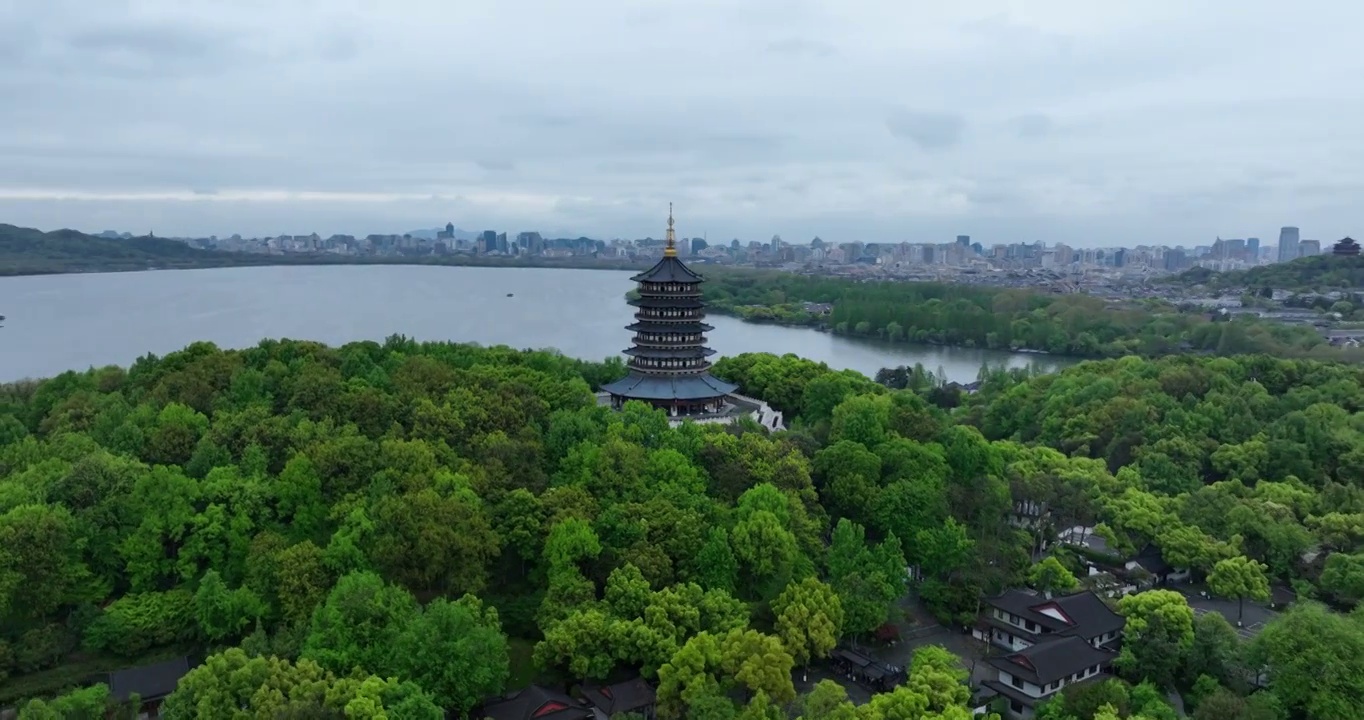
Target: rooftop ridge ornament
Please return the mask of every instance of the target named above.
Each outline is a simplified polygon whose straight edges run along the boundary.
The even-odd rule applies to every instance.
[[[673,212],[673,205],[670,201],[669,206],[669,212],[666,236],[666,245],[664,251],[664,257],[677,257]]]

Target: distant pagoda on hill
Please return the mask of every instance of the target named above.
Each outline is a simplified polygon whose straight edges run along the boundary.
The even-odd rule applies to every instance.
[[[1360,245],[1350,237],[1345,237],[1334,245],[1332,253],[1337,256],[1358,256],[1360,253]]]
[[[625,328],[634,333],[632,347],[625,350],[629,372],[626,377],[603,386],[601,398],[618,410],[628,401],[638,400],[663,410],[675,421],[691,418],[699,421],[726,422],[748,415],[755,415],[759,423],[773,429],[781,428],[781,415],[759,401],[736,395],[737,386],[714,377],[709,371],[714,350],[706,347],[706,333],[715,328],[706,323],[701,288],[704,278],[687,267],[677,256],[674,221],[670,204],[665,248],[662,259],[651,268],[631,278],[638,286],[638,298],[628,302],[636,308],[635,321]]]

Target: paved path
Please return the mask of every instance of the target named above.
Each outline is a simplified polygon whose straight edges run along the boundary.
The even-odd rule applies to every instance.
[[[1173,707],[1180,718],[1188,717],[1185,705],[1181,695],[1176,690],[1172,690],[1167,693],[1167,700]]]
[[[1251,601],[1245,601],[1243,611],[1238,601],[1204,596],[1200,593],[1201,587],[1183,586],[1177,588],[1186,598],[1197,617],[1210,612],[1215,612],[1222,615],[1237,631],[1242,640],[1251,640],[1270,622],[1280,614],[1266,605]],[[1241,619],[1243,626],[1237,627],[1238,615]]]

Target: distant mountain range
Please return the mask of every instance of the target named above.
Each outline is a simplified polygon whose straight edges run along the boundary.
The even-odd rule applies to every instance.
[[[520,258],[482,257],[463,254],[440,256],[346,256],[323,253],[270,254],[199,249],[179,240],[146,236],[135,237],[110,231],[95,236],[66,228],[50,232],[0,223],[0,276],[95,272],[285,265],[398,264],[489,266],[520,265],[542,267],[605,267],[600,261],[580,258]],[[420,230],[409,234],[434,238],[438,230]],[[456,238],[474,238],[476,233],[456,230]],[[629,266],[629,261],[621,261],[618,265]]]
[[[179,241],[148,236],[123,239],[95,236],[68,229],[47,232],[0,223],[0,275],[16,275],[74,272],[135,270],[158,268],[180,268],[255,264],[250,257],[241,254],[197,249]]]

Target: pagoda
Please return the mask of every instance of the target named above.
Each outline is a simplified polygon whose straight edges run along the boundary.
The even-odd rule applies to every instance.
[[[702,276],[689,269],[677,256],[674,221],[670,204],[665,248],[662,259],[651,268],[631,278],[638,286],[638,298],[628,302],[636,308],[635,322],[625,328],[634,333],[632,347],[625,350],[629,375],[602,387],[603,394],[609,396],[611,407],[618,409],[628,400],[639,400],[666,411],[670,417],[721,415],[736,409],[730,396],[738,386],[715,378],[709,372],[714,351],[706,346],[706,333],[714,329],[704,322],[705,313],[701,295]],[[738,404],[747,406],[744,398]]]
[[[1334,245],[1333,250],[1333,254],[1339,256],[1358,256],[1360,253],[1360,245],[1350,237],[1346,237]]]

